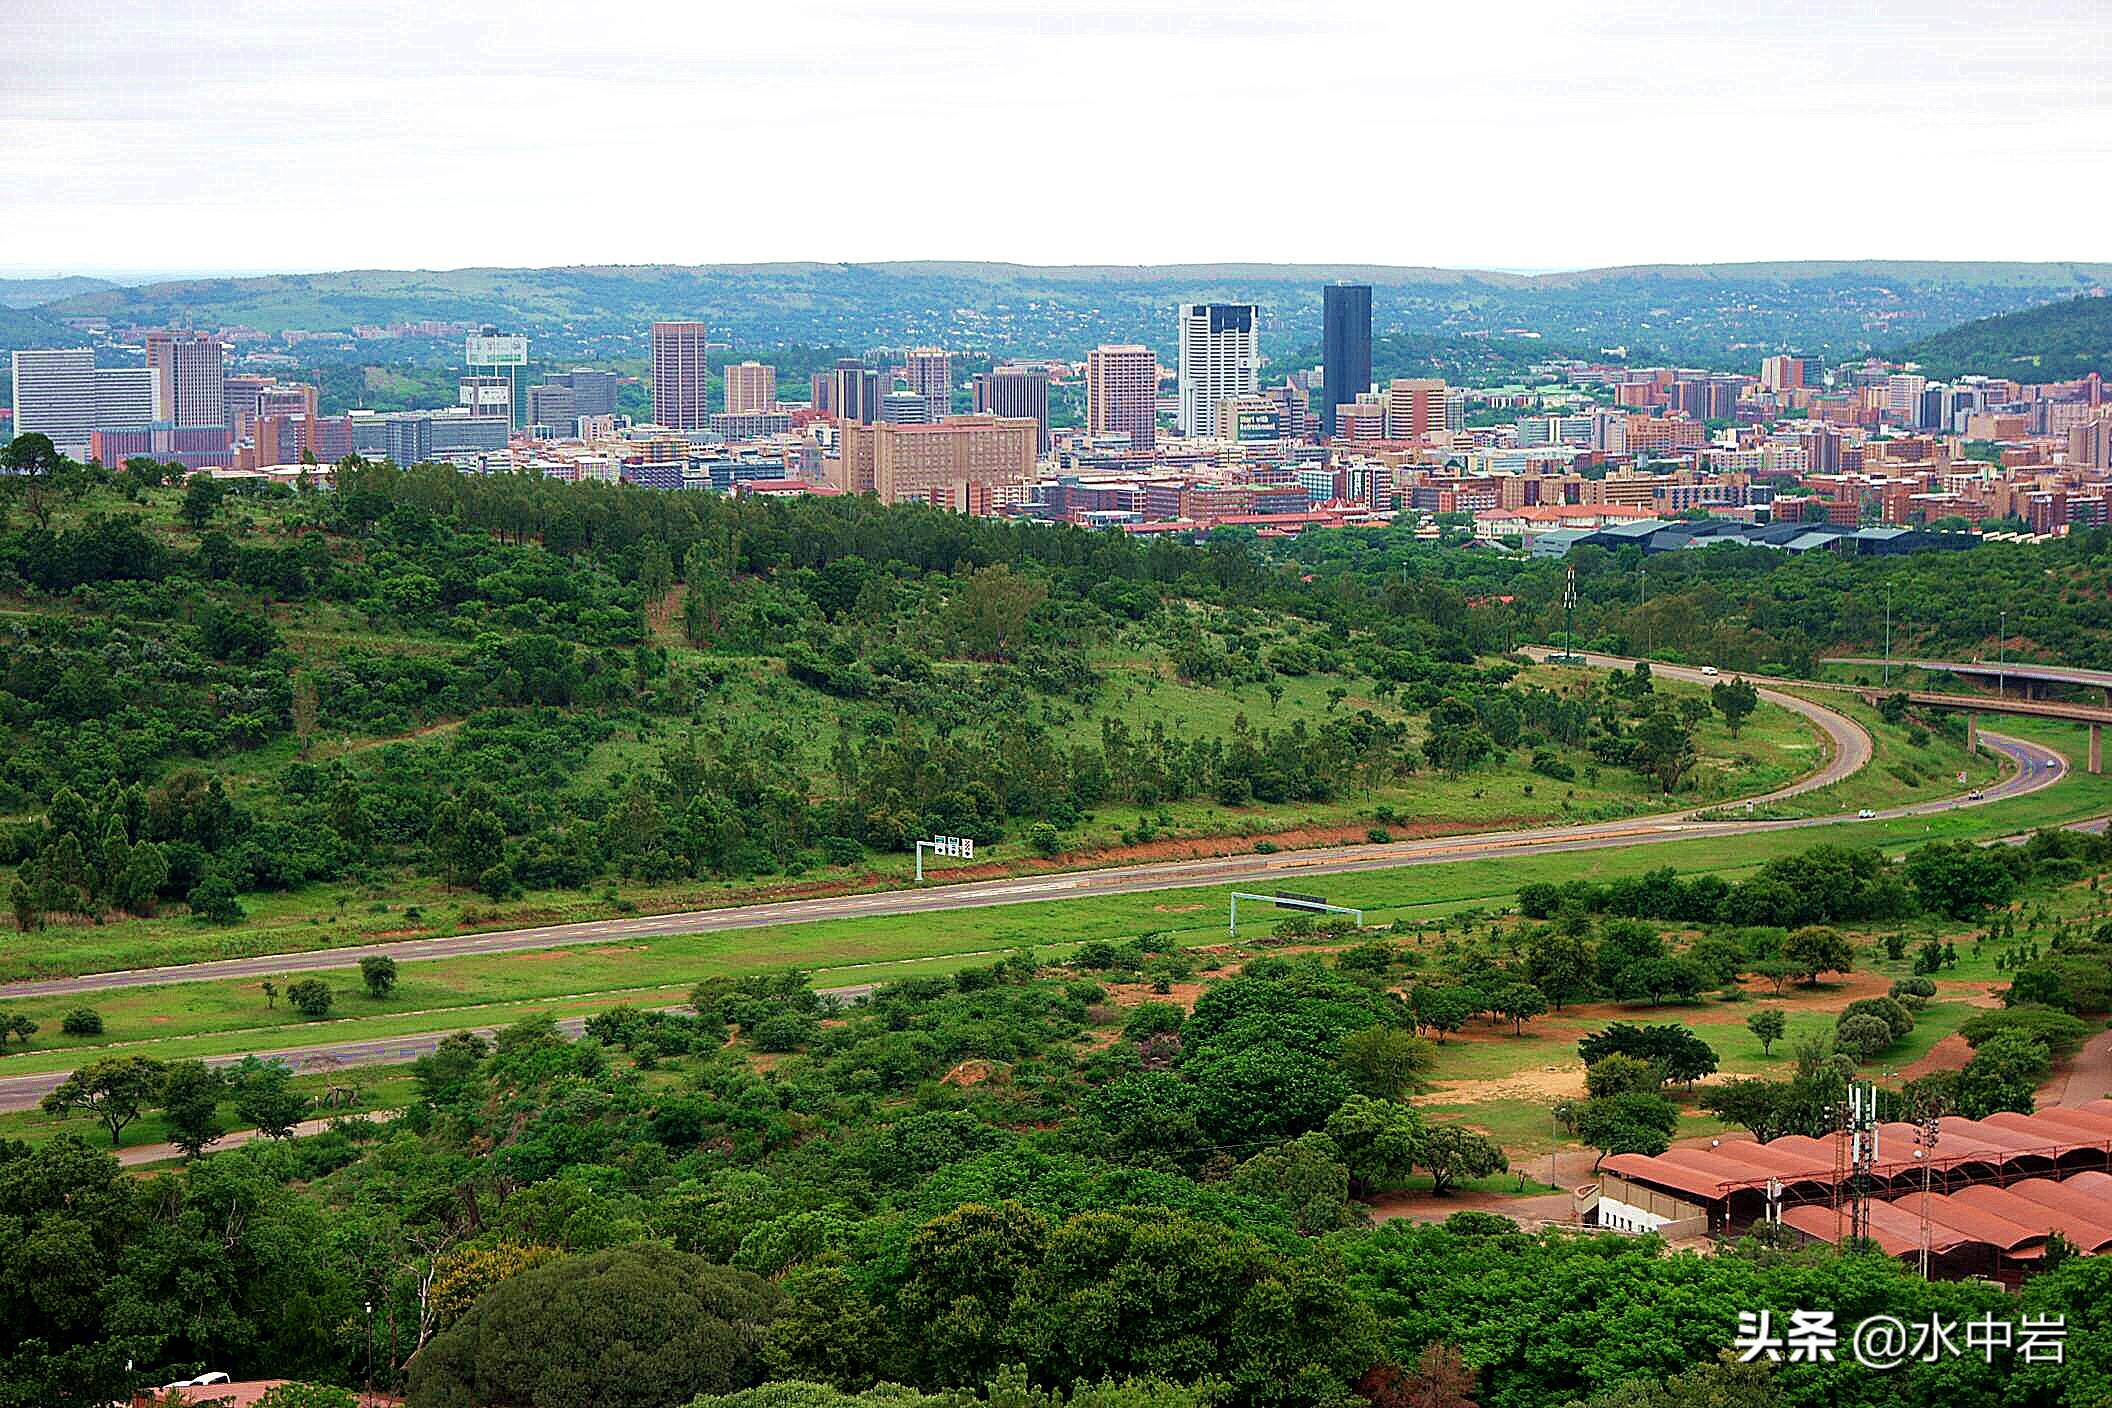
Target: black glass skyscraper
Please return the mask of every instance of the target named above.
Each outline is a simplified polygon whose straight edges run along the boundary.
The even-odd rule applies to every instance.
[[[1324,287],[1324,332],[1323,365],[1325,384],[1322,406],[1323,431],[1331,437],[1336,431],[1336,407],[1354,402],[1358,395],[1371,388],[1371,324],[1372,288],[1368,285],[1335,284]]]

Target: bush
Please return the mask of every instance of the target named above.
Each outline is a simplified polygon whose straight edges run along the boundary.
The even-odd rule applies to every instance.
[[[322,1017],[330,1011],[334,995],[328,984],[319,979],[306,979],[289,985],[284,995],[294,1008],[309,1017]]]
[[[375,955],[362,958],[359,965],[362,979],[371,996],[377,999],[385,999],[392,993],[398,982],[398,968],[394,958],[384,955]]]
[[[766,1018],[757,1024],[750,1035],[758,1052],[783,1053],[795,1051],[814,1039],[819,1033],[819,1023],[806,1013],[783,1013]]]
[[[546,1262],[500,1280],[453,1325],[433,1338],[412,1362],[408,1397],[423,1408],[476,1408],[489,1404],[590,1405],[594,1408],[666,1408],[702,1394],[724,1394],[752,1386],[762,1378],[759,1350],[782,1298],[774,1286],[757,1276],[650,1243]]]
[[[241,922],[245,917],[245,913],[231,884],[222,876],[210,873],[188,895],[188,903],[193,916],[203,921],[218,924],[232,924]]]
[[[104,1019],[95,1009],[83,1006],[69,1010],[62,1019],[61,1029],[66,1035],[81,1037],[102,1035],[105,1029]]]

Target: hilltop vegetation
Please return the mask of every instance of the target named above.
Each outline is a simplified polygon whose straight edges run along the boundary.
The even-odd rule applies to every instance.
[[[598,892],[597,904],[666,907],[796,881],[854,885],[901,874],[912,842],[935,833],[975,837],[985,865],[1140,855],[1187,837],[1217,851],[1624,814],[1766,790],[1802,770],[1799,725],[1639,677],[1576,680],[1491,657],[1458,590],[1440,581],[1321,587],[1237,539],[1195,548],[845,500],[760,501],[348,464],[331,494],[163,485],[164,466],[139,461],[116,474],[74,467],[11,479],[0,566],[15,625],[0,645],[0,719],[11,739],[0,782],[18,945],[14,964],[47,964],[67,947],[40,925],[171,924],[163,909],[230,925],[266,895],[277,920],[343,916],[356,900],[376,931],[422,932],[392,913],[470,891],[495,904]]]
[[[1006,355],[1079,356],[1100,341],[1141,341],[1172,355],[1172,309],[1183,301],[1256,301],[1263,309],[1263,350],[1278,358],[1316,338],[1322,284],[1342,277],[1375,283],[1375,331],[1453,336],[1519,328],[1551,346],[1647,345],[1673,358],[1742,368],[1778,348],[1842,356],[1897,342],[1902,336],[2065,296],[2112,278],[2108,267],[2059,264],[1930,264],[1876,262],[1642,267],[1532,276],[1490,272],[1347,266],[1207,265],[1109,269],[954,263],[844,265],[652,266],[344,272],[174,282],[78,294],[43,309],[49,314],[179,326],[329,329],[430,319],[496,323],[531,334],[552,355],[640,356],[645,325],[655,318],[701,317],[740,351],[819,341],[865,347],[938,343]]]
[[[1977,320],[1908,344],[1893,354],[1897,359],[1919,363],[1927,375],[1945,380],[1973,373],[2031,382],[2075,379],[2094,372],[2112,377],[2112,297],[2086,296]]]

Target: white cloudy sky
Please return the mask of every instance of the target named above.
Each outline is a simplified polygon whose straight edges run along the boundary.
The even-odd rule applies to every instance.
[[[2112,0],[1658,0],[881,0],[628,0],[0,0],[0,273],[139,272],[912,258],[1118,263],[1229,260],[1419,264],[1535,269],[1637,262],[1815,257],[2112,259]]]

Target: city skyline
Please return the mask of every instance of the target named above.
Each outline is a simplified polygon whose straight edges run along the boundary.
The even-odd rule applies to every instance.
[[[1366,4],[1213,7],[1190,0],[1001,10],[942,0],[875,10],[816,0],[761,12],[641,6],[632,25],[580,30],[557,47],[543,41],[560,12],[531,0],[503,12],[324,0],[289,25],[282,11],[179,0],[148,15],[27,0],[0,21],[13,79],[0,98],[0,136],[15,158],[1,207],[10,227],[8,266],[47,273],[145,269],[200,272],[997,257],[1023,262],[1326,261],[1523,270],[1829,256],[1850,252],[1937,259],[2079,259],[2112,198],[2083,174],[2112,155],[2112,101],[2100,8],[2084,0],[2037,0],[1990,17],[1955,0],[1923,0],[1876,16],[1815,9],[1792,22],[1695,4],[1579,9],[1537,0],[1428,13]],[[1362,219],[1315,230],[1293,221],[1223,221],[1201,242],[1182,200],[1155,201],[1110,222],[1095,201],[1047,202],[1031,180],[971,202],[931,200],[882,164],[846,164],[837,195],[876,215],[848,236],[826,220],[754,226],[712,219],[711,182],[673,196],[672,219],[621,223],[589,199],[510,221],[309,221],[289,240],[286,213],[337,209],[351,180],[453,190],[462,172],[533,166],[621,178],[624,133],[718,135],[725,112],[750,113],[748,135],[783,153],[824,150],[843,126],[882,112],[895,126],[946,130],[950,163],[965,172],[1018,160],[1020,130],[1044,130],[1043,161],[1082,151],[1135,152],[1124,182],[1176,186],[1177,152],[1152,138],[1211,96],[1216,74],[1243,69],[1269,77],[1272,111],[1364,133],[1374,148],[1408,120],[1434,127],[1464,181],[1481,160],[1529,150],[1582,175],[1623,143],[1674,139],[1697,124],[1790,162],[1818,162],[1880,139],[2019,189],[2060,191],[2068,220],[1898,222],[1883,202],[1838,202],[1823,220],[1550,221],[1518,218],[1524,198],[1472,202],[1434,222],[1426,183],[1375,192]],[[1249,164],[1297,171],[1309,156],[1302,122],[1255,122],[1237,138]],[[1471,61],[1417,66],[1405,118],[1394,76],[1348,57],[1392,52],[1487,54],[1502,78]],[[1778,198],[1770,187],[1704,184],[1692,189],[1730,217]],[[146,212],[182,211],[141,241]],[[825,35],[824,63],[804,45]]]

